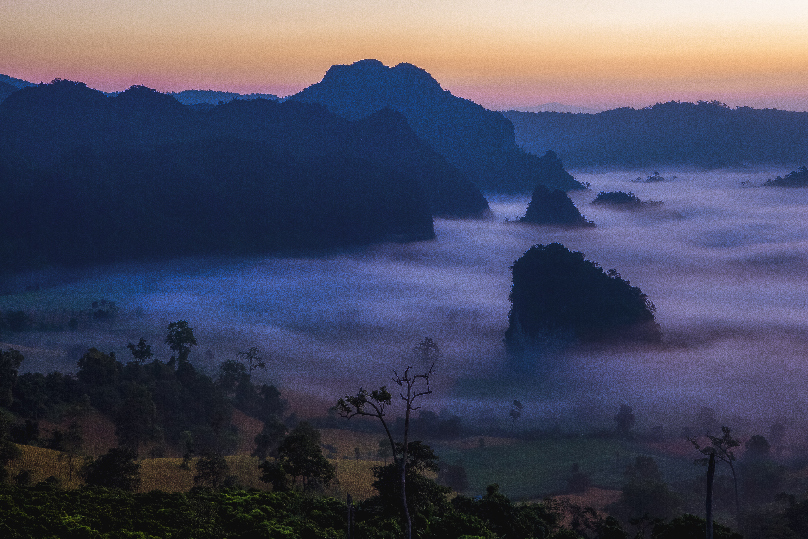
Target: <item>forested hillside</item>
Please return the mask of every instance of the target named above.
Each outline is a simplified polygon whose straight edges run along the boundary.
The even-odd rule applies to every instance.
[[[540,155],[549,150],[554,150],[569,167],[606,167],[637,168],[656,166],[690,166],[714,168],[735,166],[775,164],[793,167],[804,164],[808,159],[808,113],[745,107],[731,108],[717,102],[666,102],[642,109],[620,108],[595,114],[543,112],[538,113],[511,111],[502,113],[514,124],[516,142],[527,151]]]
[[[431,215],[458,217],[481,216],[488,208],[483,195],[464,175],[415,136],[399,114],[387,110],[357,122],[349,122],[316,105],[262,100],[235,101],[203,111],[181,105],[173,97],[136,86],[113,98],[68,80],[16,91],[0,105],[0,176],[8,210],[3,216],[6,232],[0,240],[0,252],[8,262],[7,269],[49,264],[81,264],[205,253],[231,254],[331,248],[382,241],[410,241],[433,237]]]

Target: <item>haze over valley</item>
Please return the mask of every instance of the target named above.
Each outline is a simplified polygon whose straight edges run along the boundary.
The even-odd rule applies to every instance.
[[[764,427],[778,420],[798,430],[808,398],[804,385],[806,340],[804,271],[808,230],[802,219],[808,199],[804,190],[743,186],[762,183],[777,171],[728,171],[662,170],[665,182],[637,183],[637,172],[574,173],[577,180],[591,183],[590,189],[571,193],[578,209],[597,226],[592,229],[564,229],[516,223],[528,204],[525,197],[488,194],[493,216],[484,220],[436,219],[434,240],[403,244],[383,244],[312,257],[187,258],[164,262],[106,266],[63,273],[47,271],[18,275],[0,301],[0,310],[26,309],[45,319],[101,299],[114,301],[121,311],[113,322],[82,324],[79,330],[4,334],[5,344],[25,351],[25,369],[74,371],[77,351],[94,346],[126,356],[125,344],[144,337],[159,348],[167,322],[183,319],[193,326],[201,343],[191,362],[208,371],[248,346],[259,346],[270,357],[268,377],[285,391],[302,392],[327,403],[348,386],[383,384],[417,340],[430,335],[445,354],[435,372],[436,391],[429,406],[480,421],[505,422],[509,401],[517,397],[525,406],[524,421],[543,428],[558,420],[565,430],[608,425],[619,403],[632,405],[642,425],[666,424],[673,432],[691,423],[700,407],[711,407],[728,423]],[[529,376],[505,357],[502,341],[509,311],[510,267],[531,245],[559,242],[638,285],[654,304],[665,342],[662,349],[579,348],[527,359]],[[590,204],[598,191],[631,190],[643,199],[662,201],[661,205],[630,213]],[[42,286],[36,291],[22,292],[25,287]]]

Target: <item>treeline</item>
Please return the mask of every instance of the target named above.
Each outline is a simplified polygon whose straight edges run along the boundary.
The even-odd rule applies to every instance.
[[[569,167],[617,167],[632,168],[658,166],[694,166],[711,168],[750,165],[774,164],[794,166],[808,161],[808,113],[744,107],[731,108],[717,101],[692,103],[672,101],[641,109],[621,108],[594,114],[581,114],[546,112],[537,113],[510,111],[503,113],[513,124],[517,143],[526,150],[540,155],[549,149],[555,150]]]
[[[169,325],[166,342],[174,353],[170,358],[162,360],[152,355],[150,345],[143,340],[128,345],[133,356],[123,363],[112,353],[105,353],[94,348],[87,350],[77,362],[78,369],[75,376],[57,372],[16,374],[24,357],[14,350],[2,351],[2,372],[6,394],[5,402],[0,402],[16,417],[8,429],[11,440],[18,444],[37,445],[63,451],[77,450],[82,444],[77,419],[93,408],[113,422],[119,446],[136,453],[146,448],[153,457],[176,450],[186,455],[227,454],[234,450],[238,441],[238,430],[232,420],[234,411],[238,410],[263,422],[265,426],[263,434],[272,438],[264,444],[277,444],[287,430],[282,422],[287,406],[276,387],[268,384],[252,384],[250,364],[259,356],[249,351],[240,360],[227,360],[220,365],[217,380],[199,371],[188,360],[191,348],[197,344],[192,329],[182,320]],[[43,419],[59,424],[67,417],[66,426],[45,436],[40,432],[39,423]]]

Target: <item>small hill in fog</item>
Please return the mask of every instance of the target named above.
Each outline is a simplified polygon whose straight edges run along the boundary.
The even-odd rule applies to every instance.
[[[627,210],[636,210],[654,206],[658,206],[663,203],[659,201],[643,201],[631,192],[616,191],[606,192],[601,191],[592,202],[592,204],[606,206],[614,209]]]
[[[593,114],[573,113],[508,111],[503,113],[514,125],[516,143],[527,151],[540,155],[548,149],[555,150],[569,167],[598,167],[643,168],[653,166],[693,166],[709,168],[750,165],[803,163],[808,159],[808,113],[745,107],[731,108],[717,102],[686,103],[672,101],[641,109],[621,108]]]
[[[387,107],[403,114],[416,134],[450,162],[470,177],[481,189],[526,192],[542,181],[552,180],[551,187],[566,190],[583,187],[570,176],[547,178],[540,175],[544,158],[528,154],[516,146],[512,123],[498,112],[490,111],[469,100],[460,98],[441,88],[440,84],[426,71],[406,62],[389,68],[377,60],[363,60],[350,65],[333,65],[320,82],[310,86],[288,99],[323,104],[331,111],[348,119],[359,119]]]
[[[776,178],[767,180],[763,185],[767,187],[808,187],[808,168],[802,165],[798,170],[790,172],[784,177],[777,176]]]
[[[534,191],[524,217],[520,218],[520,222],[542,225],[550,225],[570,227],[595,227],[594,223],[586,220],[581,214],[567,194],[560,190],[548,188],[539,184]]]
[[[520,219],[520,222],[543,225],[553,225],[569,227],[593,227],[594,223],[586,220],[581,214],[567,194],[561,190],[547,187],[546,185],[552,185],[555,178],[562,178],[568,174],[564,168],[561,161],[554,152],[548,151],[543,158],[542,175],[547,181],[539,183],[535,188],[526,211],[526,215]]]
[[[604,271],[597,263],[586,260],[582,253],[569,250],[561,244],[553,243],[548,245],[536,245],[526,252],[512,267],[513,281],[510,297],[512,306],[505,338],[508,351],[516,353],[527,350],[534,344],[555,340],[566,342],[659,343],[663,337],[654,317],[654,306],[641,290],[620,277],[616,270]]]

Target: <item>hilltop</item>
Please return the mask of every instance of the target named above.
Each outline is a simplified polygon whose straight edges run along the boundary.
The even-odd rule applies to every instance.
[[[403,114],[415,133],[449,161],[472,179],[482,190],[515,191],[530,192],[536,184],[545,181],[540,174],[545,159],[526,153],[516,145],[513,126],[502,114],[488,110],[473,102],[453,95],[439,84],[428,72],[411,64],[403,63],[389,68],[377,60],[364,60],[348,65],[333,65],[321,81],[290,97],[290,100],[321,104],[336,114],[348,119],[358,119],[387,107]],[[583,188],[570,175],[553,179],[548,186],[564,190]]]

